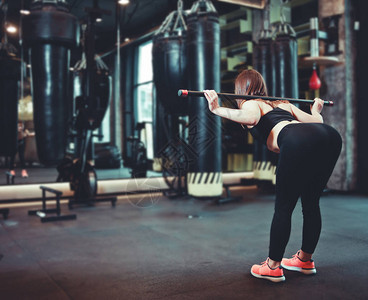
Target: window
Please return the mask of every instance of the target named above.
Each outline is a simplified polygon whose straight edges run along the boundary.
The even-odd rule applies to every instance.
[[[138,46],[137,67],[135,90],[136,103],[135,107],[136,115],[136,123],[146,123],[145,129],[140,133],[142,133],[140,138],[145,145],[147,149],[147,159],[153,159],[153,134],[152,130],[153,112],[153,81],[152,58],[152,41],[148,41]]]

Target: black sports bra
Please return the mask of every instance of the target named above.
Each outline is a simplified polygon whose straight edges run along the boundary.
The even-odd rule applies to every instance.
[[[292,121],[297,119],[288,111],[277,107],[276,107],[261,117],[259,121],[255,126],[250,129],[251,134],[256,138],[266,142],[267,139],[271,131],[275,125],[282,121]]]

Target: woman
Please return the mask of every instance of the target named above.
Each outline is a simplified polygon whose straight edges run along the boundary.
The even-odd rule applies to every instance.
[[[22,169],[21,174],[23,178],[28,178],[28,175],[25,164],[25,159],[24,155],[25,147],[25,138],[30,136],[34,136],[34,133],[30,133],[27,129],[26,130],[24,124],[21,120],[18,123],[18,132],[17,151],[19,156],[20,164]],[[11,157],[10,161],[10,165],[9,169],[11,174],[14,176],[16,175],[15,170],[15,159],[16,153]]]
[[[308,274],[315,274],[316,270],[312,257],[321,233],[321,217],[319,205],[319,199],[333,170],[341,150],[342,141],[338,132],[330,126],[323,124],[321,113],[324,102],[317,97],[311,107],[311,114],[306,113],[287,101],[237,100],[239,109],[232,109],[219,106],[217,93],[212,90],[204,91],[211,112],[217,115],[247,126],[252,131],[257,131],[261,138],[265,140],[268,149],[279,154],[276,176],[276,200],[270,235],[269,256],[265,262],[260,265],[252,265],[251,274],[256,277],[278,282],[285,280],[283,268]],[[300,195],[301,197],[303,216],[302,248],[290,259],[283,259],[283,255],[290,236],[291,226],[291,216]],[[267,89],[263,77],[256,70],[245,70],[239,74],[235,82],[235,94],[242,94],[267,96]]]

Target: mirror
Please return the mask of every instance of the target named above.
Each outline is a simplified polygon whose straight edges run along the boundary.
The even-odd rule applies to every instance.
[[[128,137],[141,135],[139,139],[147,145],[147,158],[154,164],[147,173],[146,177],[161,176],[157,161],[153,162],[154,132],[151,118],[147,119],[147,111],[152,110],[154,91],[152,94],[152,78],[134,78],[135,69],[139,63],[136,56],[141,50],[142,61],[140,65],[144,71],[139,75],[147,75],[150,61],[147,54],[151,51],[147,43],[148,39],[145,35],[145,40],[140,50],[138,44],[132,37],[129,41],[127,34],[132,32],[141,20],[144,12],[137,11],[130,23],[126,20],[122,21],[124,32],[121,37],[124,44],[129,45],[130,49],[121,52],[122,65],[120,70],[115,70],[116,52],[112,51],[102,59],[108,66],[113,76],[121,71],[122,83],[130,80],[135,90],[130,90],[124,94],[123,90],[121,94],[122,102],[131,101],[132,105],[140,104],[140,110],[134,111],[133,107],[123,107],[118,103],[113,103],[106,115],[102,127],[94,133],[104,138],[94,137],[96,154],[95,165],[98,180],[131,178],[131,168],[116,165],[121,152],[130,157],[131,145],[125,141]],[[226,72],[230,73],[230,69],[244,63],[251,40],[245,40],[243,36],[248,39],[252,35],[251,22],[247,22],[253,8],[262,9],[265,5],[266,0],[221,0],[212,2],[221,16],[235,22],[225,26],[231,36],[232,29],[241,30],[242,46],[246,50],[234,54]],[[58,176],[57,167],[46,167],[40,164],[37,153],[35,136],[29,135],[25,140],[25,156],[26,168],[29,174],[29,178],[22,178],[19,155],[17,155],[15,160],[17,164],[15,184],[29,184],[55,182]],[[34,129],[31,91],[25,87],[24,97],[19,96],[19,119],[24,121],[25,129],[32,133]],[[0,167],[3,174],[0,178],[0,185],[7,184],[6,172],[8,171],[9,159],[0,156]],[[81,4],[72,4],[72,13],[80,17],[86,13],[84,11],[78,12],[81,7],[88,6],[87,1],[81,1]],[[161,13],[165,8],[168,13],[177,7],[167,4],[171,1],[162,1]],[[100,1],[101,6],[111,10],[113,1]],[[138,134],[133,125],[139,122],[145,123],[144,127]],[[111,17],[103,20],[100,26],[106,26],[107,22],[111,22],[115,18]],[[142,0],[143,5],[150,7],[152,1]],[[187,9],[193,4],[194,0],[185,3]],[[134,8],[134,4],[131,8],[126,7],[128,16]],[[129,134],[124,133],[128,125],[132,127]],[[165,20],[155,20],[157,26]],[[115,90],[112,98],[119,99]],[[111,46],[115,41],[115,37],[111,37]],[[231,44],[226,51],[232,51]],[[109,168],[103,167],[107,165],[111,166]],[[251,165],[249,160],[246,165]]]

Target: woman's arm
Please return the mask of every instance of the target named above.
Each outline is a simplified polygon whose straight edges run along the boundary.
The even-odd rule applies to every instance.
[[[319,113],[322,111],[324,104],[323,100],[319,99],[320,98],[315,98],[314,101],[315,101],[313,105],[311,105],[311,114],[309,114],[301,110],[295,106],[291,104],[291,109],[293,114],[298,121],[305,123],[323,123],[323,118],[321,114]]]
[[[31,132],[27,129],[25,129],[24,132],[24,139],[26,137],[35,136],[35,133],[33,132]]]
[[[211,112],[221,117],[249,126],[253,126],[257,124],[261,116],[260,110],[258,106],[254,101],[246,102],[242,105],[241,109],[233,109],[224,107],[220,107],[218,103],[218,96],[216,92],[212,90],[205,90],[204,93],[209,105],[209,108]]]

